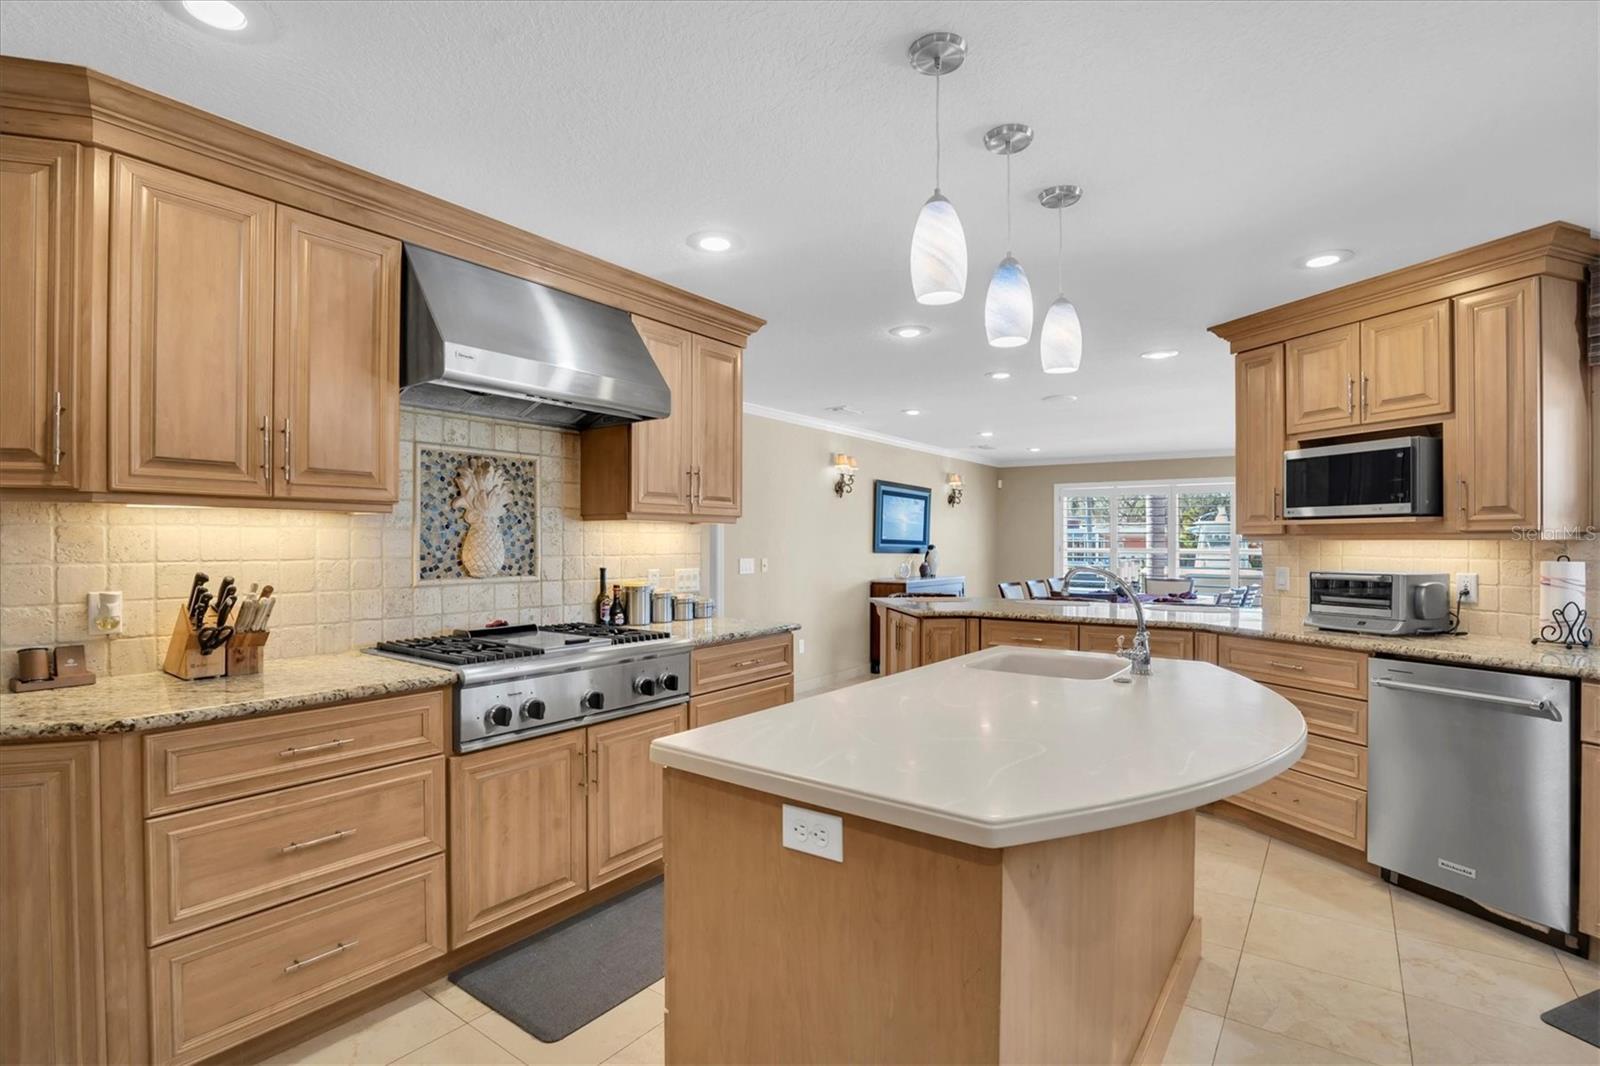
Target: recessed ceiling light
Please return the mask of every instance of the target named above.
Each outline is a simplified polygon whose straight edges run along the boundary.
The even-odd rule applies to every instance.
[[[910,409],[903,409],[902,414],[909,416],[916,416],[921,414],[921,410],[912,408]]]
[[[904,339],[914,339],[930,333],[929,327],[919,324],[906,324],[890,328],[889,333],[893,336]]]
[[[993,431],[981,431],[978,435],[983,438],[991,438],[995,435]]]
[[[1300,266],[1311,269],[1318,269],[1330,267],[1348,260],[1354,254],[1348,249],[1333,249],[1313,254],[1299,261]]]
[[[1042,449],[1039,447],[1031,447],[1027,449],[1031,453],[1039,453]]]
[[[1173,358],[1179,355],[1179,351],[1175,349],[1158,349],[1141,352],[1140,357],[1144,359],[1153,361],[1166,360]]]
[[[734,239],[728,235],[717,232],[700,232],[690,236],[689,244],[698,250],[711,253],[724,253],[734,249]]]
[[[227,0],[182,0],[182,6],[185,12],[195,19],[210,27],[230,32],[237,32],[245,29],[250,20],[239,7]]]
[[[1012,376],[1010,372],[1004,371],[995,371],[987,373],[987,377],[992,380],[1001,381],[1009,379]]]

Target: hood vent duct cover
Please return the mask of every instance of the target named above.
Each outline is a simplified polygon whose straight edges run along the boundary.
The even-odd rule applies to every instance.
[[[571,429],[583,429],[665,417],[671,413],[671,392],[626,312],[523,279],[406,243],[404,253],[401,401],[409,406]]]

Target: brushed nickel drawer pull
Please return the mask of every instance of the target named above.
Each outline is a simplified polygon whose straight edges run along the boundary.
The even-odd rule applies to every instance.
[[[1274,660],[1268,660],[1268,665],[1273,667],[1295,671],[1302,672],[1306,669],[1303,665],[1282,662]]]
[[[759,665],[764,661],[758,657],[736,662],[729,668],[736,670]],[[901,630],[901,636],[905,632]]]
[[[291,842],[280,849],[282,854],[287,854],[326,843],[334,842],[352,836],[357,832],[355,828],[341,829],[323,836],[300,842]]]
[[[292,758],[306,754],[335,749],[355,742],[353,738],[342,738],[322,743],[300,747],[292,747],[284,750],[279,753],[280,758]]]
[[[354,948],[359,944],[359,939],[353,939],[347,942],[341,940],[333,947],[327,950],[303,959],[295,959],[284,968],[284,973],[291,973],[297,970]]]
[[[1040,644],[1044,643],[1044,638],[1035,636],[1036,637],[1025,637],[1019,636],[1012,639],[1020,641]]]

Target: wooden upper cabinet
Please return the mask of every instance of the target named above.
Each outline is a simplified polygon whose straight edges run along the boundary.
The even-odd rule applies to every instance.
[[[1286,412],[1286,433],[1292,437],[1351,426],[1359,421],[1356,392],[1360,371],[1360,357],[1357,327],[1342,326],[1288,341],[1284,349]]]
[[[110,483],[113,490],[263,498],[270,494],[267,446],[272,397],[273,203],[247,194],[120,155],[114,159],[109,337],[110,385]]]
[[[695,474],[694,509],[697,515],[737,519],[742,511],[742,349],[707,337],[694,336],[692,350],[693,427],[690,435],[692,462]]]
[[[1453,406],[1449,300],[1443,300],[1360,322],[1360,360],[1362,377],[1359,389],[1361,422],[1365,424],[1448,414]]]
[[[98,755],[96,742],[0,746],[0,913],[0,1063],[87,1063],[104,1061],[102,1042],[102,981]]]
[[[1239,533],[1249,535],[1271,534],[1282,532],[1281,506],[1284,439],[1284,345],[1277,344],[1238,355],[1236,365],[1235,423],[1236,427],[1236,525]]]
[[[78,453],[62,420],[76,418],[75,386],[78,360],[74,326],[77,265],[76,242],[80,147],[72,143],[0,135],[0,382],[0,486],[69,487],[77,485]]]
[[[662,769],[650,760],[649,750],[653,740],[688,729],[689,706],[681,705],[590,727],[587,731],[590,783],[588,809],[589,885],[591,889],[662,857],[664,825]]]
[[[635,325],[671,392],[672,411],[666,418],[642,422],[624,431],[630,435],[633,509],[684,516],[691,512],[693,476],[690,440],[692,426],[690,373],[692,336],[688,331],[634,316]]]
[[[1446,449],[1450,456],[1447,491],[1460,528],[1471,531],[1502,531],[1536,524],[1539,469],[1536,446],[1539,386],[1538,329],[1538,279],[1526,279],[1457,298],[1454,305],[1456,366],[1461,384],[1454,429]]]
[[[273,495],[291,499],[394,502],[398,496],[400,242],[300,210],[277,208],[274,374],[274,416],[277,446]]]

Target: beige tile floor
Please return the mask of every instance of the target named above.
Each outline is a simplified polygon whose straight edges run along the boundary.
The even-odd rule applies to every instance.
[[[1540,1012],[1600,985],[1600,969],[1294,847],[1204,815],[1199,820],[1196,907],[1203,920],[1203,958],[1166,1058],[1169,1063],[1265,1064],[1332,1063],[1567,1063],[1600,1066],[1600,1051],[1539,1022]],[[663,983],[648,988],[556,1044],[542,1044],[450,983],[442,980],[292,1049],[272,1063],[337,1064],[658,1064],[663,1062]]]

